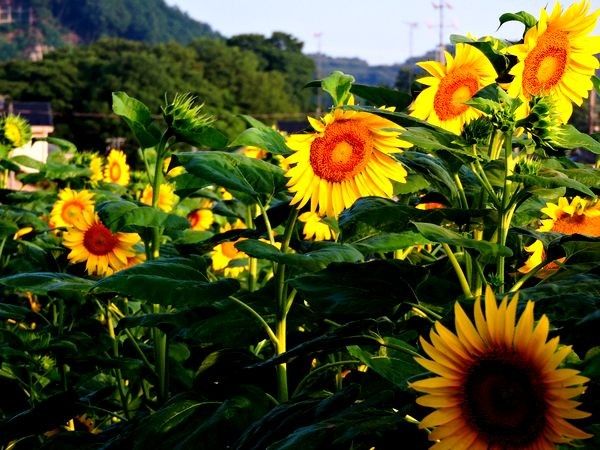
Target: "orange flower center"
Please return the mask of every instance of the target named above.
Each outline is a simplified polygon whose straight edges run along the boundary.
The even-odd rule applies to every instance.
[[[235,242],[226,242],[221,244],[221,248],[223,255],[230,259],[233,259],[240,254],[239,250],[235,247]]]
[[[199,209],[194,211],[190,212],[187,217],[190,224],[193,229],[200,221],[200,213]]]
[[[113,180],[117,181],[120,179],[121,175],[121,168],[119,164],[117,163],[112,163],[110,167],[110,174],[111,180]]]
[[[545,416],[546,410],[543,381],[535,369],[521,359],[519,355],[509,351],[496,350],[478,360],[469,371],[466,377],[464,391],[465,399],[463,407],[471,425],[488,439],[492,448],[522,448],[535,441],[542,434],[546,423]]]
[[[434,98],[434,109],[438,117],[442,120],[449,120],[459,116],[465,112],[470,107],[464,103],[471,99],[474,94],[479,90],[479,83],[477,74],[468,67],[464,67],[449,73],[441,80]]]
[[[576,234],[580,234],[595,237],[600,237],[600,216],[593,217],[589,217],[583,214],[576,214],[572,216],[563,212],[553,224],[551,231],[569,235]]]
[[[365,168],[370,159],[373,149],[373,139],[369,130],[361,122],[354,120],[339,120],[327,125],[323,136],[315,138],[311,145],[310,156],[310,163],[315,174],[321,178],[333,182],[339,182],[353,178]]]
[[[526,92],[531,95],[543,95],[556,86],[561,80],[566,68],[568,60],[570,43],[566,32],[557,30],[547,30],[539,39],[534,49],[529,53],[524,62],[523,87]]]
[[[85,205],[80,202],[81,201],[74,199],[76,200],[70,200],[65,202],[62,209],[61,214],[62,219],[68,224],[72,224],[77,217],[81,215],[81,212],[85,209]]]
[[[119,243],[119,239],[107,228],[101,222],[95,222],[84,234],[83,245],[93,255],[101,256],[109,254]]]

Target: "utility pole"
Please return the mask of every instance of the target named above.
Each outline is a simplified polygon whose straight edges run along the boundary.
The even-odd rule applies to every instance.
[[[323,32],[315,32],[314,36],[317,40],[317,50],[316,73],[316,77],[319,81],[323,75],[322,74],[322,38]],[[320,116],[322,111],[322,103],[321,90],[320,87],[317,91],[317,101],[316,112],[317,116]]]
[[[432,3],[432,6],[439,11],[439,61],[444,63],[445,42],[444,41],[444,9],[452,9],[452,5],[448,2],[442,0],[438,3]]]
[[[409,45],[409,52],[408,59],[410,60],[414,55],[413,51],[414,35],[414,30],[419,26],[418,22],[411,22],[405,21],[404,24],[408,26],[409,30],[409,37],[408,41]],[[408,86],[409,91],[412,85],[413,74],[414,70],[413,68],[414,64],[409,60],[409,73]]]

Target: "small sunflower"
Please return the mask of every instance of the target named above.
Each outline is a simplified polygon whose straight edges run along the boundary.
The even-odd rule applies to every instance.
[[[310,210],[319,214],[334,217],[350,206],[359,198],[373,195],[391,198],[393,194],[392,180],[405,183],[407,173],[403,166],[389,154],[399,153],[411,144],[399,139],[400,131],[399,126],[386,119],[370,113],[337,109],[320,120],[308,118],[316,133],[292,135],[287,139],[287,145],[295,152],[286,159],[291,167],[285,174],[289,179],[287,185],[294,195],[291,204],[296,204],[299,209],[310,201]]]
[[[470,320],[459,304],[454,304],[456,335],[438,322],[430,333],[431,344],[421,337],[422,347],[431,359],[416,358],[417,362],[438,376],[411,383],[411,388],[426,394],[417,399],[418,404],[437,409],[421,421],[420,428],[433,428],[428,439],[438,442],[431,449],[474,450],[498,449],[553,450],[556,444],[592,437],[571,424],[568,420],[589,417],[588,413],[575,409],[581,404],[572,399],[584,392],[587,379],[576,370],[557,367],[571,352],[571,346],[559,346],[559,336],[548,340],[549,320],[544,315],[534,327],[534,302],[528,301],[517,323],[516,312],[518,302],[516,296],[509,302],[505,297],[499,306],[489,286],[485,296],[484,315],[480,299],[475,302],[474,312],[475,324]]]
[[[417,97],[410,108],[411,115],[418,118],[457,134],[461,133],[465,125],[481,116],[482,112],[466,104],[479,90],[488,85],[494,83],[498,75],[493,66],[484,54],[479,50],[471,45],[460,43],[456,45],[455,57],[446,52],[446,66],[436,61],[429,61],[416,63],[430,75],[417,80],[427,86]]]
[[[91,174],[90,180],[93,186],[99,182],[103,181],[104,177],[103,172],[103,158],[96,154],[92,154],[89,167],[90,168]]]
[[[82,215],[83,211],[94,211],[94,194],[86,190],[76,191],[69,188],[65,188],[59,192],[57,201],[54,205],[50,215],[50,219],[53,227],[71,227]]]
[[[235,244],[245,238],[240,238],[235,241],[223,242],[213,248],[213,252],[211,257],[212,261],[212,269],[215,271],[222,271],[226,277],[236,277],[246,269],[246,265],[238,265],[235,261],[248,258],[246,254],[235,247]],[[247,227],[238,219],[233,225],[228,223],[221,229],[221,233],[235,229],[243,229]]]
[[[560,3],[556,3],[549,16],[545,8],[541,10],[540,18],[536,26],[529,29],[524,36],[524,43],[509,47],[506,51],[518,58],[518,63],[509,71],[514,77],[508,88],[509,96],[520,97],[525,100],[517,114],[524,117],[527,113],[528,103],[535,96],[551,96],[556,103],[562,123],[566,123],[572,114],[573,109],[572,102],[580,106],[593,86],[591,78],[600,65],[598,60],[594,55],[600,52],[600,39],[596,36],[592,36],[600,10],[589,13],[590,5],[589,0],[582,0],[563,10]]]
[[[543,262],[546,257],[546,253],[542,241],[536,240],[530,245],[524,247],[524,250],[530,254],[524,265],[517,269],[519,272],[524,274],[528,273]],[[540,269],[539,269],[535,275],[536,278],[545,279],[560,269],[559,263],[565,262],[566,258],[559,258],[558,260],[550,262]]]
[[[337,234],[326,222],[322,221],[321,217],[317,213],[311,212],[305,212],[298,217],[298,220],[304,223],[303,232],[305,239],[309,240],[313,239],[319,241],[335,239]]]
[[[192,230],[203,231],[210,229],[210,228],[214,222],[214,216],[213,212],[209,209],[200,208],[192,211],[186,216],[190,224],[190,227]]]
[[[158,208],[166,212],[172,211],[174,207],[178,200],[178,198],[174,193],[174,188],[172,184],[164,183],[160,185],[158,198],[157,205]],[[152,186],[148,184],[144,189],[140,198],[140,202],[147,205],[152,206],[153,192]]]
[[[24,118],[15,115],[9,114],[1,120],[1,131],[4,138],[11,146],[16,148],[24,146],[31,140],[32,134],[30,125]]]
[[[81,216],[63,237],[63,244],[72,251],[68,255],[69,262],[74,263],[86,261],[86,268],[89,275],[108,276],[128,266],[130,258],[135,258],[138,254],[133,247],[141,240],[137,233],[125,233],[121,232],[113,233],[103,224],[94,212],[84,210]]]
[[[130,169],[127,163],[125,154],[121,150],[112,149],[108,156],[106,165],[104,169],[104,181],[117,184],[125,187],[129,182],[130,178]]]

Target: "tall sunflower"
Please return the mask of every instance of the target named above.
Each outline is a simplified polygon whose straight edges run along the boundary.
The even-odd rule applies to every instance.
[[[58,199],[54,205],[50,215],[50,221],[54,227],[70,227],[74,225],[75,221],[79,219],[84,211],[94,211],[94,194],[86,190],[76,191],[69,188],[65,188],[59,192]]]
[[[136,257],[137,253],[134,247],[141,239],[137,233],[112,233],[100,220],[94,212],[84,210],[79,218],[63,237],[63,244],[72,251],[68,255],[69,262],[76,263],[86,261],[86,269],[90,275],[108,276],[115,272],[128,266],[132,258]]]
[[[416,80],[428,87],[421,92],[410,107],[411,115],[418,118],[457,134],[462,133],[463,126],[482,115],[480,111],[464,103],[469,100],[482,88],[495,82],[498,75],[492,64],[482,52],[471,45],[460,43],[456,45],[455,57],[445,52],[446,61],[445,65],[435,61],[429,61],[416,63],[430,75]]]
[[[571,353],[571,346],[558,347],[559,337],[548,340],[549,321],[544,315],[534,327],[534,303],[528,301],[518,323],[516,318],[517,302],[516,295],[510,302],[505,297],[498,307],[494,294],[488,286],[485,297],[484,314],[480,300],[475,301],[474,313],[475,323],[470,320],[459,304],[454,304],[456,335],[437,322],[430,333],[431,344],[421,337],[422,347],[431,359],[417,358],[417,362],[438,376],[411,383],[412,388],[425,394],[417,399],[418,404],[437,409],[421,421],[420,428],[433,428],[428,439],[438,442],[431,449],[474,450],[500,449],[551,450],[558,444],[591,437],[566,420],[589,417],[588,413],[575,409],[581,404],[572,399],[584,392],[587,379],[576,370],[557,367]]]
[[[294,194],[291,204],[296,204],[299,209],[310,201],[310,211],[315,212],[319,210],[320,215],[336,216],[346,208],[350,207],[358,198],[373,195],[391,198],[393,194],[392,180],[405,183],[407,173],[403,166],[390,155],[412,145],[399,139],[400,131],[399,126],[388,120],[370,113],[337,109],[320,120],[308,118],[316,133],[291,135],[286,144],[295,152],[286,159],[291,168],[286,172],[289,190]]]
[[[174,186],[168,183],[164,183],[160,185],[158,198],[157,205],[158,208],[166,212],[172,211],[178,199],[174,192]],[[153,188],[149,183],[144,189],[140,198],[140,202],[144,204],[152,206]]]
[[[573,111],[572,102],[580,106],[593,86],[591,78],[599,66],[599,61],[594,55],[600,52],[600,37],[590,35],[594,31],[600,10],[589,13],[590,5],[589,0],[582,0],[563,10],[560,3],[556,3],[549,16],[545,8],[541,10],[540,18],[536,26],[529,29],[524,36],[524,43],[509,47],[506,51],[518,58],[518,63],[509,71],[514,77],[508,88],[509,95],[526,100],[517,113],[521,116],[526,116],[529,100],[536,96],[551,96],[555,102],[562,122],[566,124]]]
[[[124,186],[128,185],[130,178],[130,170],[126,160],[126,156],[121,150],[112,149],[108,156],[106,165],[104,169],[104,181]]]

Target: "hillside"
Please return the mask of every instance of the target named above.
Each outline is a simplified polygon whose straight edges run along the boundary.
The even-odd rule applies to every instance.
[[[353,75],[356,79],[358,83],[380,86],[394,86],[401,65],[379,65],[371,66],[366,61],[359,58],[351,58],[333,57],[322,54],[310,54],[309,56],[313,59],[320,70],[321,75],[325,75],[337,70]]]
[[[197,37],[220,37],[209,25],[197,21],[175,7],[169,6],[162,0],[0,0],[1,15],[0,28],[0,60],[15,58],[39,59],[48,49],[61,47],[67,44],[92,43],[102,37],[115,37],[151,43],[174,41],[186,44]]]

